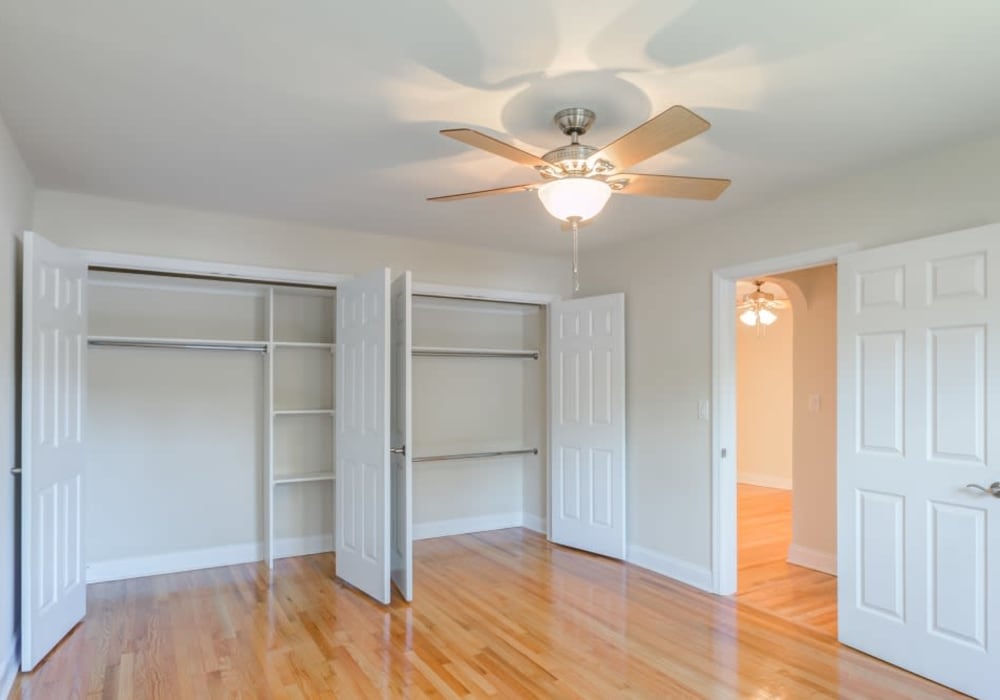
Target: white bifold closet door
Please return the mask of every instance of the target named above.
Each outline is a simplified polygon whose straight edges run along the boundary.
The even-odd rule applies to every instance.
[[[997,697],[1000,692],[1000,224],[854,253],[840,259],[838,270],[838,604],[840,641],[975,697]]]
[[[412,601],[413,595],[412,527],[412,371],[412,287],[411,274],[408,270],[393,281],[391,309],[392,339],[392,361],[391,390],[392,412],[391,424],[392,462],[391,483],[392,503],[391,526],[391,579],[405,600]]]
[[[390,273],[388,269],[381,269],[339,284],[337,289],[336,374],[336,575],[382,603],[390,602],[390,297]]]
[[[626,557],[625,460],[625,349],[624,293],[557,302],[551,305],[549,320],[549,351],[550,507],[550,539],[557,543],[620,559]]]
[[[82,549],[83,534],[82,495],[85,466],[86,358],[87,348],[86,265],[78,251],[63,249],[28,231],[23,241],[21,509],[21,669],[29,672],[86,614],[85,564]]]

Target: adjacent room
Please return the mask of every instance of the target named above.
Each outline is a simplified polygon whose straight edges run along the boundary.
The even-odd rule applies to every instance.
[[[38,0],[0,3],[0,698],[433,697],[1000,698],[1000,325],[1000,90],[1000,3],[969,0],[738,3],[734,0],[363,3]]]
[[[738,600],[834,637],[837,633],[836,530],[836,267],[829,265],[738,281],[736,341],[738,540]]]

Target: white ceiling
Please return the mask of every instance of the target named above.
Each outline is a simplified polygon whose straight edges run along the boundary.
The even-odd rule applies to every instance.
[[[711,131],[636,167],[636,171],[732,178],[733,186],[715,203],[616,196],[583,235],[591,245],[669,231],[683,224],[735,210],[792,188],[997,129],[1000,124],[1000,2],[993,0],[852,0],[822,3],[799,0],[464,1],[164,0],[155,3],[125,0],[0,0],[0,109],[40,187],[309,222],[345,229],[419,236],[529,251],[565,251],[567,236],[530,193],[450,203],[426,203],[424,197],[533,181],[533,171],[440,137],[438,129],[470,125],[540,153],[566,141],[551,123],[551,114],[565,105],[594,108],[599,121],[584,141],[600,146],[673,104],[684,104],[714,123]]]

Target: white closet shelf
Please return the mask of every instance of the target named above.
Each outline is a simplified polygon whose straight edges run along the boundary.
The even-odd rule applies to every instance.
[[[336,348],[335,343],[314,342],[300,341],[273,341],[273,345],[277,348],[291,348],[314,349],[326,349],[332,351]]]
[[[288,415],[335,415],[335,409],[279,409],[271,412],[274,416]]]
[[[248,340],[178,338],[136,336],[121,336],[89,335],[88,344],[92,346],[107,346],[130,347],[192,349],[215,350],[231,350],[266,351],[267,345],[266,341]]]
[[[503,358],[522,358],[539,359],[539,349],[504,349],[482,348],[445,347],[423,346],[414,346],[412,352],[414,356],[435,357],[480,357]]]
[[[282,484],[305,483],[312,482],[335,481],[335,472],[329,471],[312,472],[295,474],[279,475],[275,475],[273,482],[276,485]]]

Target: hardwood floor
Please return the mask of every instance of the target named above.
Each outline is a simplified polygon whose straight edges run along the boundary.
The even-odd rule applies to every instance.
[[[34,673],[19,677],[12,698],[106,697],[110,698],[313,697],[501,697],[800,698],[804,697],[905,698],[958,697],[943,688],[838,645],[826,635],[787,622],[729,598],[711,596],[639,568],[548,544],[543,537],[522,528],[416,542],[415,603],[382,607],[335,580],[332,554],[281,560],[272,575],[259,563],[89,586],[89,616]]]
[[[737,598],[740,602],[777,615],[790,621],[806,625],[833,637],[837,636],[837,578],[811,569],[788,564],[786,558],[792,535],[792,495],[790,491],[738,483],[738,589]]]

